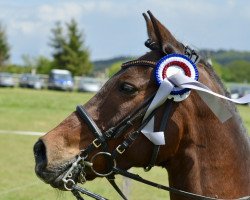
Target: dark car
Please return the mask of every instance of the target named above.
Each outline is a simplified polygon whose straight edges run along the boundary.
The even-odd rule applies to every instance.
[[[13,75],[9,73],[2,72],[1,74],[0,72],[0,87],[14,87],[14,82]]]
[[[42,79],[41,80],[40,76],[31,74],[23,74],[20,78],[19,82],[19,86],[22,87],[30,88],[39,89],[43,89],[44,87],[44,83]]]

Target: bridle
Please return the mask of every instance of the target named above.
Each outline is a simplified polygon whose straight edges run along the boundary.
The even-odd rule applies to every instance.
[[[184,197],[200,200],[202,199],[207,200],[217,200],[217,198],[208,197],[188,192],[171,187],[164,186],[145,179],[136,174],[129,172],[118,167],[116,161],[117,157],[121,156],[139,137],[142,133],[140,132],[156,113],[157,109],[156,109],[145,119],[141,121],[147,109],[155,95],[155,93],[147,99],[135,110],[129,115],[123,119],[116,125],[103,133],[99,128],[83,106],[79,105],[76,108],[76,112],[79,116],[88,126],[95,139],[84,149],[81,152],[62,179],[65,189],[70,190],[76,198],[78,200],[84,200],[80,193],[84,194],[98,200],[106,200],[106,198],[78,186],[73,179],[73,173],[77,173],[78,183],[86,183],[85,173],[84,169],[87,167],[91,169],[93,173],[97,175],[97,176],[106,177],[109,182],[124,200],[128,200],[127,199],[115,182],[115,175],[118,174],[134,180]],[[164,113],[161,120],[159,131],[165,131],[169,117],[172,113],[172,109],[175,102],[171,99],[167,99],[164,105]],[[111,152],[109,151],[108,144],[109,140],[120,137],[123,132],[139,122],[140,124],[139,128],[135,131],[128,133],[123,141]],[[144,60],[136,60],[127,62],[122,65],[123,68],[127,68],[136,66],[155,67],[155,62]],[[160,149],[160,145],[154,145],[152,155],[148,166],[143,169],[148,172],[156,163],[157,157]],[[101,157],[107,161],[106,170],[104,171],[100,171],[95,168],[95,161]],[[191,57],[199,54],[187,47],[185,49],[185,56]],[[88,160],[90,154],[94,152],[97,148],[102,150],[92,156],[90,160]],[[241,200],[250,200],[250,196],[241,198]]]

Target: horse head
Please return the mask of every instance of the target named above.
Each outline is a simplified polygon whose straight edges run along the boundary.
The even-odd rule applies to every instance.
[[[34,151],[36,164],[35,171],[38,176],[47,183],[55,187],[63,190],[65,185],[63,179],[68,178],[67,173],[71,167],[78,159],[85,163],[80,166],[75,168],[70,171],[70,177],[75,183],[79,182],[79,174],[83,172],[81,168],[84,164],[84,179],[91,180],[97,177],[109,175],[112,167],[117,166],[121,169],[126,170],[132,167],[142,167],[147,168],[152,159],[152,153],[156,148],[157,156],[152,164],[166,168],[170,174],[170,183],[181,188],[180,182],[176,181],[173,176],[176,175],[180,180],[180,176],[191,178],[187,173],[195,173],[192,168],[197,165],[197,156],[203,155],[191,150],[197,148],[201,152],[207,148],[210,150],[215,147],[215,154],[218,153],[215,144],[210,147],[207,146],[209,142],[204,134],[197,134],[197,132],[205,132],[205,129],[209,129],[209,133],[213,134],[214,129],[225,131],[233,127],[228,123],[221,128],[218,120],[201,99],[196,92],[192,92],[188,98],[184,101],[172,103],[167,122],[164,127],[165,139],[165,144],[157,149],[153,143],[140,132],[145,111],[159,87],[156,83],[154,75],[154,66],[163,56],[174,53],[185,54],[186,47],[174,37],[167,28],[162,25],[149,11],[149,18],[143,14],[146,21],[148,34],[149,38],[145,44],[151,51],[140,57],[134,61],[123,64],[121,70],[117,73],[103,86],[101,90],[84,105],[79,107],[56,127],[40,138],[34,147]],[[218,81],[210,66],[206,66],[204,61],[200,60],[197,64],[199,75],[199,81],[205,84],[212,89],[217,92],[225,95],[225,91]],[[155,122],[154,127],[156,130],[160,130],[162,125],[161,121],[164,117],[166,103],[154,111]],[[191,190],[190,185],[186,179],[183,184],[184,189]],[[197,186],[193,191],[199,193],[201,193]],[[198,125],[192,125],[197,123],[201,123]],[[209,195],[211,191],[206,192]]]

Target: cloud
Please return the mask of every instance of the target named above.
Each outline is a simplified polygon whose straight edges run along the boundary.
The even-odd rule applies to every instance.
[[[32,21],[10,21],[10,23],[8,25],[8,29],[11,30],[11,34],[18,34],[16,35],[20,34],[29,35],[34,34],[39,26],[38,25],[38,24]]]
[[[37,56],[41,51],[43,55],[50,56],[50,50],[48,44],[49,39],[50,35],[50,30],[54,25],[55,21],[60,21],[65,22],[70,20],[71,18],[80,19],[82,14],[82,7],[80,7],[75,3],[70,3],[50,4],[41,3],[36,5],[31,6],[23,4],[21,5],[17,4],[5,5],[0,8],[0,19],[2,23],[6,26],[7,32],[8,40],[11,46],[12,61],[20,63],[22,54],[29,54],[33,56]]]
[[[81,6],[80,6],[75,3],[63,3],[59,5],[47,4],[45,4],[41,5],[37,8],[38,12],[37,14],[40,21],[50,22],[59,21],[64,21],[69,19],[69,17],[72,18],[79,18],[80,15],[81,17],[82,11],[83,11]]]
[[[28,53],[35,55],[41,53],[48,57],[51,51],[48,45],[51,29],[54,25],[56,21],[68,22],[71,18],[75,18],[79,24],[79,28],[85,32],[87,45],[89,45],[92,52],[92,58],[98,58],[111,57],[117,55],[128,54],[135,55],[144,50],[143,43],[146,38],[145,25],[140,13],[145,12],[149,9],[182,41],[188,41],[200,47],[217,48],[224,48],[249,49],[249,45],[246,44],[250,33],[249,23],[250,17],[250,1],[238,0],[207,1],[205,0],[180,0],[176,1],[168,0],[128,0],[124,1],[110,0],[86,0],[82,1],[74,0],[69,1],[63,0],[47,1],[49,0],[39,1],[30,0],[28,1],[14,0],[8,3],[0,3],[0,19],[6,27],[9,40],[12,47],[12,53],[14,62],[20,62],[21,54]]]

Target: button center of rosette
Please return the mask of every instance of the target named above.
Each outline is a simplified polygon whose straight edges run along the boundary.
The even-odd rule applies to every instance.
[[[155,78],[158,85],[160,86],[160,85],[164,79],[169,77],[175,74],[180,72],[185,75],[195,80],[198,80],[199,76],[198,70],[195,64],[187,57],[181,54],[170,54],[165,56],[161,59],[158,62],[155,69]],[[190,89],[182,88],[175,86],[171,92],[169,96],[169,98],[173,98],[175,102],[176,101],[181,101],[185,99],[189,96],[190,92]]]

